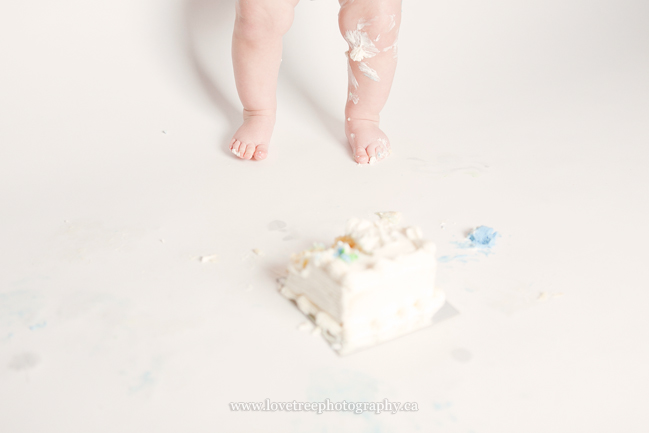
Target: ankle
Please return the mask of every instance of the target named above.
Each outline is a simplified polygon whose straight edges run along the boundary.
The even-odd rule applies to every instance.
[[[357,117],[348,116],[345,123],[348,128],[356,128],[366,126],[373,126],[378,127],[379,123],[378,119],[361,118]]]
[[[276,109],[267,109],[251,110],[243,109],[243,119],[246,120],[252,118],[263,118],[271,120],[274,122],[276,117]]]
[[[345,118],[347,123],[354,122],[362,121],[366,122],[370,122],[378,124],[380,120],[380,117],[378,113],[376,114],[371,113],[363,112],[356,110],[347,109],[345,112]]]

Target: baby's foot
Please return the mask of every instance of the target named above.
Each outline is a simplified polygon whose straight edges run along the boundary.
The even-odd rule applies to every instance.
[[[230,143],[229,147],[233,154],[242,159],[249,159],[261,160],[267,157],[268,148],[275,122],[275,114],[249,114],[244,109],[244,122],[234,135]]]
[[[353,156],[355,161],[360,164],[372,164],[385,158],[391,154],[391,146],[388,137],[379,129],[378,122],[374,121],[361,119],[347,118],[345,131],[352,150]]]

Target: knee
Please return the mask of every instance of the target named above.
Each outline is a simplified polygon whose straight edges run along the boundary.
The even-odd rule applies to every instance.
[[[343,3],[339,15],[339,25],[341,33],[345,38],[350,46],[352,51],[355,38],[362,38],[363,34],[370,39],[377,49],[382,50],[393,45],[397,41],[400,19],[401,1],[393,0],[354,0],[356,1]]]
[[[294,7],[290,2],[279,0],[238,0],[236,4],[236,9],[235,34],[239,37],[248,40],[257,40],[274,37],[281,37],[288,31],[292,23],[294,14]]]

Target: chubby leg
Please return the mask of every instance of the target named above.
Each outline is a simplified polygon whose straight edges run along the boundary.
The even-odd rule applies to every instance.
[[[401,18],[401,0],[340,0],[339,26],[342,34],[350,47],[347,53],[349,74],[348,99],[345,110],[346,122],[346,134],[356,162],[361,163],[373,163],[384,158],[390,154],[391,150],[389,139],[379,128],[379,115],[388,98],[396,68],[398,35]]]
[[[236,18],[232,43],[233,66],[238,93],[243,106],[243,124],[234,135],[230,144],[231,151],[240,158],[261,160],[267,157],[268,147],[274,126],[276,110],[276,87],[282,52],[282,38],[292,24],[294,9],[299,0],[236,0]]]

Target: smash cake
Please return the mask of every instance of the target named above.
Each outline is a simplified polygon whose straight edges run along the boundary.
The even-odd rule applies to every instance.
[[[292,255],[288,270],[288,277],[284,280],[280,289],[281,294],[293,301],[297,306],[320,330],[333,349],[342,355],[398,337],[431,324],[433,316],[445,303],[445,294],[434,286],[436,268],[435,245],[423,239],[421,229],[417,227],[400,225],[401,214],[397,212],[376,213],[380,218],[375,221],[354,218],[347,222],[344,235],[338,237],[330,247],[318,243],[309,249]]]

